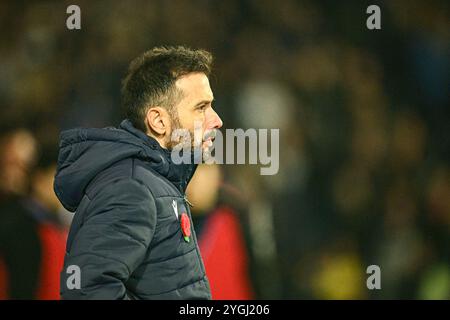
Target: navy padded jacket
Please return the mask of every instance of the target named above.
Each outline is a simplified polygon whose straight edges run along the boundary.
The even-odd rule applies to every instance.
[[[124,120],[118,128],[88,129],[71,129],[61,133],[60,150],[54,184],[55,193],[65,208],[75,213],[68,237],[64,267],[61,273],[61,298],[66,299],[211,299],[210,289],[203,262],[201,258],[189,208],[185,195],[185,189],[196,168],[194,164],[175,165],[171,160],[169,151],[160,147],[158,142],[134,127],[129,120]],[[185,212],[190,219],[192,234],[189,242],[185,241],[180,224],[180,215]],[[76,274],[71,266],[79,267],[80,287],[72,276]]]

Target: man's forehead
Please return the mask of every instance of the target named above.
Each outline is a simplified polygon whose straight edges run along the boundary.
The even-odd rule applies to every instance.
[[[208,100],[212,101],[214,99],[212,90],[210,86],[208,77],[203,73],[197,72],[199,73],[190,73],[179,78],[175,83],[178,89],[182,90],[183,94],[186,98]]]

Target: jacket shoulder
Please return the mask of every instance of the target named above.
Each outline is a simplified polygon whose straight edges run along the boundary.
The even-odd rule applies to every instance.
[[[181,196],[175,187],[165,178],[150,168],[150,166],[143,161],[136,158],[129,158],[117,162],[99,173],[90,183],[86,189],[86,194],[91,200],[103,189],[110,184],[125,179],[129,179],[134,180],[146,186],[150,191],[154,198],[169,196],[173,196],[177,197]]]

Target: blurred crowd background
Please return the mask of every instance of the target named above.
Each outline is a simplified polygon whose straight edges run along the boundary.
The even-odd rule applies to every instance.
[[[210,50],[215,55],[215,69],[211,81],[216,100],[215,107],[224,121],[224,128],[280,128],[280,169],[276,176],[260,176],[258,165],[230,165],[201,167],[189,191],[198,206],[195,213],[195,224],[215,298],[302,299],[450,299],[450,138],[450,14],[448,1],[327,1],[298,0],[90,1],[0,1],[0,297],[51,298],[57,296],[58,287],[50,282],[59,278],[58,252],[63,251],[64,235],[70,223],[71,214],[63,210],[53,194],[52,181],[57,157],[59,131],[69,128],[117,126],[123,117],[120,101],[120,83],[130,60],[153,46],[179,44]],[[377,3],[381,9],[382,30],[366,29],[366,7]],[[81,30],[68,31],[66,9],[71,3],[81,7]],[[381,267],[381,290],[368,290],[366,269],[370,264]]]

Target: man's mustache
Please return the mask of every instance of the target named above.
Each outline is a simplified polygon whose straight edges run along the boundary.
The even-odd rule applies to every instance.
[[[213,138],[211,139],[214,140],[216,136],[217,132],[217,129],[211,129],[213,130],[209,130],[205,132],[203,139],[205,141],[209,139],[209,138]]]

